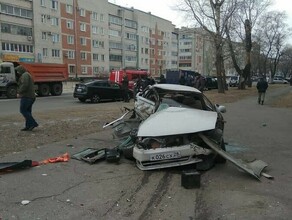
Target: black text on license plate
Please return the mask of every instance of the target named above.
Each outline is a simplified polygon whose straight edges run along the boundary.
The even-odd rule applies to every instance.
[[[179,152],[168,152],[168,153],[152,154],[150,157],[150,159],[151,161],[166,160],[172,159],[179,158],[181,157]]]

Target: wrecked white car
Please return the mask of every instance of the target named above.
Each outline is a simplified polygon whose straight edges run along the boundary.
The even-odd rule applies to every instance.
[[[215,162],[223,163],[227,160],[236,166],[241,170],[253,176],[259,180],[261,176],[272,179],[273,177],[262,171],[268,166],[265,162],[258,160],[247,162],[235,158],[225,151],[225,145],[223,136],[224,130],[224,120],[222,114],[226,111],[225,107],[217,104],[212,104],[205,95],[195,88],[186,86],[169,84],[156,84],[147,88],[142,92],[137,94],[133,109],[129,109],[119,118],[110,123],[106,123],[103,127],[112,126],[114,137],[121,139],[121,143],[114,148],[122,152],[126,158],[130,158],[135,160],[138,168],[142,170],[150,170],[194,164],[197,170],[207,170],[211,168]]]
[[[213,105],[202,92],[192,87],[170,84],[154,84],[156,85],[150,86],[141,93],[136,96],[135,104],[133,110],[129,110],[120,118],[111,123],[105,125],[104,128],[112,124],[114,131],[114,135],[119,138],[127,138],[125,143],[120,145],[120,149],[128,156],[133,157],[136,161],[138,168],[142,170],[149,170],[179,166],[203,162],[207,158],[211,158],[219,162],[225,162],[225,159],[220,156],[205,143],[200,136],[201,133],[214,141],[225,151],[225,146],[223,136],[224,124],[224,120],[221,113],[225,111],[225,106]]]

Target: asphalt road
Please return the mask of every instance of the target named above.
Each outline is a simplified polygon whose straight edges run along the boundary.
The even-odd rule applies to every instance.
[[[55,109],[64,108],[65,105],[67,109],[68,108],[80,105],[80,103],[77,99],[73,98],[73,97],[72,93],[67,92],[69,93],[65,93],[60,96],[36,97],[38,98],[33,106],[33,111],[41,111]],[[0,116],[2,116],[19,113],[19,99],[9,99],[3,98],[1,99],[0,100]]]
[[[241,171],[230,163],[217,165],[210,170],[201,173],[201,187],[196,189],[186,189],[181,186],[181,171],[185,168],[175,169],[168,169],[144,172],[137,169],[134,162],[124,159],[117,163],[109,163],[105,161],[92,165],[72,159],[67,162],[50,164],[0,175],[0,219],[125,219],[165,219],[169,220],[186,219],[240,219],[291,219],[292,213],[292,202],[291,131],[292,113],[291,109],[272,108],[268,105],[271,100],[286,92],[291,92],[292,87],[285,87],[267,95],[266,105],[258,105],[255,97],[251,97],[235,103],[227,104],[225,140],[228,144],[227,151],[237,158],[248,160],[259,159],[269,163],[265,172],[275,177],[274,181],[261,176],[261,182]],[[110,129],[99,133],[38,147],[38,148],[7,155],[0,158],[2,162],[21,161],[25,159],[41,160],[68,152],[71,155],[89,147],[114,147],[117,143],[112,140]],[[29,204],[25,205],[20,204],[24,200],[29,200]]]

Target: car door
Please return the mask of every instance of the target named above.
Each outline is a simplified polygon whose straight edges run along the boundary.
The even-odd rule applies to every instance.
[[[122,99],[122,93],[120,85],[116,83],[110,83],[110,91],[112,98],[113,99],[117,99],[115,100]]]
[[[110,86],[108,81],[104,81],[100,82],[98,90],[101,98],[104,99],[112,99],[112,95],[110,90]]]

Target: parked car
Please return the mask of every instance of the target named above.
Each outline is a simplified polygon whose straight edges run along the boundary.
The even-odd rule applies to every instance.
[[[220,162],[225,162],[225,159],[212,150],[205,141],[203,136],[215,142],[220,146],[222,150],[225,150],[225,145],[223,137],[224,121],[222,113],[226,111],[224,106],[217,105],[212,104],[205,95],[195,88],[187,86],[172,84],[156,84],[148,87],[141,93],[136,96],[134,107],[127,118],[125,114],[121,117],[113,122],[107,123],[104,127],[112,125],[114,136],[121,139],[128,137],[126,144],[122,144],[120,148],[124,154],[136,160],[137,167],[142,170],[149,170],[180,166],[197,163],[202,163],[205,158],[211,158],[215,161]]]
[[[274,77],[272,81],[272,84],[288,84],[289,82],[285,79],[281,77]]]
[[[92,102],[93,103],[97,103],[103,100],[112,100],[114,101],[119,100],[123,100],[123,91],[121,87],[118,83],[107,81],[109,80],[94,80],[96,81],[92,81],[84,83],[79,83],[75,85],[74,93],[73,94],[74,98],[78,98],[81,102],[85,102],[88,100]]]
[[[213,77],[207,76],[209,77],[205,77],[206,82],[205,87],[206,90],[217,89],[218,89],[218,84],[217,77]]]
[[[231,76],[229,82],[229,86],[232,87],[237,87],[239,84],[239,76]]]

